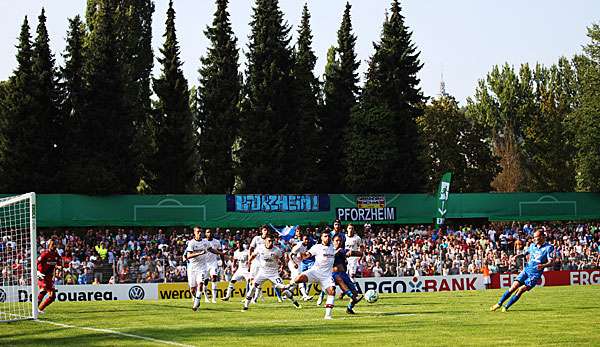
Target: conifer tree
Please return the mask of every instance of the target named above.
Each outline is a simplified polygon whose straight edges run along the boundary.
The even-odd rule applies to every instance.
[[[294,192],[316,192],[325,180],[318,167],[320,145],[318,128],[320,85],[313,72],[317,59],[312,49],[312,41],[313,37],[310,26],[310,14],[306,3],[303,9],[301,25],[298,31],[298,41],[296,45],[294,75],[297,88],[296,100],[298,105],[298,125],[296,141],[296,150],[299,170],[295,170],[289,173],[295,175]]]
[[[0,154],[0,171],[1,177],[0,184],[3,192],[12,193],[19,193],[30,191],[34,181],[30,175],[36,171],[35,151],[36,147],[32,145],[30,139],[36,135],[35,122],[33,117],[34,107],[34,100],[30,92],[34,84],[32,72],[33,56],[30,28],[28,20],[26,15],[21,28],[17,46],[17,67],[10,78],[5,89],[2,108],[3,114],[2,130],[0,134],[2,138],[3,150]]]
[[[319,170],[325,178],[320,191],[332,193],[344,193],[344,175],[343,168],[345,151],[344,134],[348,125],[352,109],[356,104],[359,91],[358,82],[358,70],[360,63],[355,52],[356,36],[352,33],[351,6],[347,1],[340,27],[338,31],[337,45],[334,50],[330,50],[328,56],[328,65],[326,69],[324,91],[325,103],[320,118],[320,126],[322,130],[321,141],[322,148],[319,161]]]
[[[125,71],[120,59],[121,45],[119,41],[118,19],[116,14],[117,5],[114,0],[95,0],[93,17],[88,19],[88,25],[91,29],[87,37],[85,48],[85,62],[86,92],[85,105],[80,124],[81,133],[80,154],[76,158],[79,162],[72,166],[78,170],[69,176],[75,181],[69,183],[75,192],[95,194],[118,193],[133,193],[138,182],[136,160],[132,147],[135,130],[127,100]]]
[[[32,117],[35,122],[34,130],[34,136],[28,140],[33,148],[31,154],[37,158],[37,167],[32,174],[31,190],[42,193],[55,193],[60,192],[63,186],[60,181],[63,154],[65,137],[64,128],[64,120],[60,111],[60,97],[57,72],[54,57],[50,48],[48,32],[46,26],[45,10],[43,9],[38,18],[38,23],[35,39],[32,46],[32,72],[33,80],[32,87],[29,91],[34,101]]]
[[[246,79],[244,89],[245,98],[242,105],[242,122],[240,128],[240,146],[238,154],[240,162],[239,171],[242,184],[241,191],[254,193],[283,192],[290,191],[294,182],[293,177],[287,173],[293,170],[300,170],[293,147],[297,137],[297,109],[294,97],[293,59],[289,35],[290,28],[285,22],[277,0],[257,0],[250,25],[252,29],[248,46]]]
[[[200,79],[200,84],[198,88],[198,112],[197,125],[200,129],[197,142],[199,155],[201,163],[200,191],[204,193],[221,194],[227,194],[232,192],[235,181],[235,171],[233,157],[233,145],[238,133],[239,121],[239,103],[241,99],[241,77],[238,71],[238,60],[239,56],[236,39],[233,32],[227,9],[229,0],[217,0],[217,6],[212,25],[205,30],[205,34],[211,43],[206,56],[201,58]]]
[[[84,75],[84,67],[85,63],[84,52],[85,26],[80,17],[76,15],[73,19],[69,19],[69,28],[66,39],[67,43],[63,57],[65,62],[60,71],[60,87],[62,95],[61,112],[64,118],[64,123],[65,141],[63,141],[63,167],[61,180],[64,184],[62,192],[69,193],[73,192],[72,187],[69,183],[77,181],[78,167],[78,156],[81,155],[80,148],[82,139],[81,125],[82,117],[85,110],[85,103],[86,89]]]
[[[180,51],[175,28],[175,11],[171,0],[167,11],[166,30],[164,35],[165,41],[160,50],[162,57],[157,59],[161,65],[161,74],[159,78],[154,80],[154,90],[158,98],[156,105],[156,131],[157,151],[154,158],[156,179],[151,185],[154,192],[159,193],[179,194],[196,192],[195,181],[198,170],[198,161],[195,142],[192,113],[190,109],[188,85],[181,68]]]
[[[361,123],[361,117],[374,108],[381,110],[377,114],[380,122],[389,128],[383,133],[372,132],[364,134],[367,138],[360,141],[365,144],[361,151],[376,153],[368,162],[367,169],[379,174],[379,182],[363,189],[380,192],[416,193],[422,191],[424,183],[424,170],[421,154],[421,141],[415,119],[422,113],[423,103],[425,99],[420,89],[417,75],[422,67],[417,49],[412,40],[412,34],[405,25],[398,0],[393,0],[391,7],[391,14],[384,23],[380,41],[374,44],[375,52],[371,59],[361,101],[360,110],[352,115],[355,126]],[[354,175],[360,175],[361,166],[366,164],[362,158],[351,151],[346,151],[346,160],[347,178],[349,182],[358,182]],[[374,117],[368,117],[365,121],[374,122]],[[347,148],[356,148],[356,145],[349,144]],[[351,186],[351,191],[356,191],[357,186]],[[349,139],[357,139],[354,135]]]

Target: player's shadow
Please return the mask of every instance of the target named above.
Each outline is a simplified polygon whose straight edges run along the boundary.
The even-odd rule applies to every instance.
[[[533,309],[529,308],[526,308],[522,309],[511,309],[510,312],[550,312],[555,311],[554,309],[550,308],[539,308]]]

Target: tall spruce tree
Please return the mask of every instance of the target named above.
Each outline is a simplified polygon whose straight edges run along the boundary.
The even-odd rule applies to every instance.
[[[590,41],[584,48],[584,54],[576,56],[574,60],[577,72],[577,78],[579,82],[578,100],[579,104],[571,117],[571,125],[574,131],[575,145],[577,149],[575,160],[577,190],[582,191],[600,192],[600,71],[600,25],[594,24],[588,28],[588,36]]]
[[[244,89],[245,96],[242,107],[242,122],[240,128],[240,148],[237,154],[240,161],[239,172],[242,183],[241,190],[254,193],[285,192],[293,188],[294,181],[289,172],[295,170],[302,170],[298,165],[294,147],[297,135],[297,109],[294,97],[293,59],[289,35],[290,28],[285,22],[277,0],[257,0],[250,25],[252,29],[248,46],[246,79]]]
[[[344,157],[346,145],[343,138],[348,125],[352,109],[356,104],[359,91],[358,83],[359,79],[357,71],[360,65],[355,51],[356,37],[352,32],[351,11],[351,5],[347,1],[341,24],[337,34],[337,46],[334,50],[330,50],[328,56],[328,66],[326,70],[324,90],[325,103],[320,118],[320,126],[322,130],[319,169],[325,179],[319,189],[324,192],[339,193],[344,192],[343,171]]]
[[[90,30],[85,47],[86,64],[84,68],[87,86],[84,111],[81,120],[81,141],[77,162],[73,167],[78,170],[69,177],[74,181],[69,183],[75,192],[98,194],[134,192],[138,181],[136,159],[132,147],[135,130],[127,100],[126,75],[121,61],[117,9],[118,4],[113,0],[95,0],[93,17],[88,18]]]
[[[86,23],[90,34],[98,29],[98,18],[102,7],[108,6],[114,9],[112,13],[115,55],[119,63],[124,96],[125,109],[133,130],[132,141],[128,150],[134,159],[131,165],[133,171],[130,174],[135,185],[142,184],[144,180],[152,180],[153,174],[149,168],[155,148],[155,137],[152,119],[151,94],[151,73],[153,65],[152,36],[152,16],[155,8],[152,0],[87,0],[86,17]],[[88,35],[86,46],[90,45],[89,41],[92,35]]]
[[[60,71],[60,87],[62,94],[61,112],[64,118],[65,140],[63,143],[63,167],[61,181],[64,183],[78,181],[77,175],[79,170],[76,166],[79,162],[78,157],[81,153],[79,151],[80,144],[82,140],[81,125],[82,117],[85,110],[85,105],[86,89],[84,75],[84,50],[85,26],[80,17],[76,15],[73,19],[69,19],[69,27],[66,40],[67,44],[63,56],[65,62]],[[70,184],[64,184],[63,188],[63,192],[68,193],[73,192]]]
[[[156,105],[156,119],[157,151],[154,159],[156,179],[151,185],[154,192],[176,194],[196,192],[195,181],[198,169],[198,161],[195,142],[192,113],[190,109],[188,84],[181,69],[182,63],[179,56],[180,52],[175,30],[175,11],[171,0],[167,13],[165,41],[160,51],[163,57],[157,59],[161,65],[161,75],[158,79],[154,79],[154,90],[158,98]]]
[[[152,93],[151,86],[151,75],[154,57],[152,47],[152,16],[154,12],[154,4],[152,0],[119,0],[118,14],[120,51],[120,61],[124,71],[124,80],[127,94],[126,101],[135,132],[131,150],[136,161],[136,174],[139,179],[151,180],[150,163],[155,148],[152,118],[151,97]]]
[[[54,193],[61,192],[63,184],[60,183],[65,138],[64,127],[64,120],[60,111],[60,96],[58,82],[58,76],[53,55],[50,49],[48,32],[46,26],[45,10],[43,9],[38,18],[38,24],[32,48],[32,67],[33,83],[30,91],[34,101],[32,115],[36,121],[35,136],[29,140],[37,153],[37,172],[32,173],[34,181],[31,189],[41,193]]]
[[[229,0],[216,0],[217,7],[212,25],[205,30],[205,34],[211,43],[206,56],[201,59],[200,77],[198,91],[198,110],[197,125],[200,130],[198,137],[198,150],[201,162],[200,191],[204,193],[221,194],[227,194],[232,192],[235,181],[235,171],[233,157],[233,145],[237,135],[240,121],[239,104],[241,97],[241,77],[238,71],[238,60],[239,56],[236,39],[233,32],[227,9]]]
[[[310,26],[310,14],[306,3],[303,9],[301,25],[298,31],[298,39],[296,47],[294,73],[297,89],[296,101],[298,106],[298,123],[296,143],[296,151],[298,158],[298,166],[301,170],[293,170],[290,174],[295,176],[294,192],[317,192],[324,182],[324,178],[319,169],[318,165],[320,145],[317,124],[319,116],[319,110],[320,84],[313,72],[317,59],[312,49],[312,41],[313,37]]]
[[[379,122],[389,128],[385,131],[363,132],[364,139],[359,139],[353,134],[349,135],[348,141],[360,141],[363,145],[348,144],[348,149],[355,148],[346,152],[346,177],[352,191],[357,191],[359,188],[374,192],[389,192],[414,193],[422,190],[424,181],[424,168],[421,158],[421,141],[415,119],[422,114],[422,106],[425,99],[419,87],[418,73],[422,67],[416,47],[412,41],[412,34],[405,25],[398,0],[393,0],[391,7],[391,15],[384,23],[380,42],[374,44],[375,52],[370,62],[360,108],[352,114],[354,128],[363,121],[368,122]],[[365,175],[365,168],[379,175],[377,180],[370,179],[371,185],[358,184]],[[365,115],[373,109],[380,110],[372,116]],[[375,153],[370,158],[365,153]],[[372,124],[374,131],[379,127]]]
[[[18,193],[31,191],[36,183],[37,169],[36,160],[38,148],[31,140],[37,135],[34,113],[34,100],[31,91],[34,85],[34,81],[32,73],[33,57],[30,28],[27,17],[25,17],[21,28],[17,46],[17,67],[10,79],[5,89],[6,93],[3,102],[2,130],[0,134],[2,136],[3,150],[0,154],[0,173],[2,178],[0,183],[2,191],[8,193]]]

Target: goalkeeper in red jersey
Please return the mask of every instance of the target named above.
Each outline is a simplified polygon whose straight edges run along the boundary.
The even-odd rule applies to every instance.
[[[44,313],[44,309],[56,299],[56,290],[54,287],[54,283],[53,279],[54,273],[56,267],[61,267],[62,260],[56,249],[56,241],[52,239],[48,242],[47,249],[41,253],[37,260],[37,268],[38,286],[40,290],[38,297],[38,305],[39,313]],[[44,298],[47,294],[48,296],[44,301]]]

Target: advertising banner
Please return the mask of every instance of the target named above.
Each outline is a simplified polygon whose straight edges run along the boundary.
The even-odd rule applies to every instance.
[[[192,299],[191,294],[187,283],[162,283],[158,285],[158,300],[183,299]],[[247,294],[246,283],[242,281],[239,281],[235,283],[232,297],[242,298]],[[275,293],[271,283],[266,281],[262,286],[262,292],[264,297],[274,297]],[[221,298],[224,297],[228,286],[228,282],[217,282],[217,298]],[[317,295],[320,291],[320,287],[312,285],[310,295]],[[211,285],[209,284],[207,292],[212,299],[212,294]],[[294,295],[298,295],[298,289],[296,288],[293,292]]]
[[[356,281],[360,289],[363,293],[371,289],[375,290],[379,293],[399,293],[422,292],[452,291],[467,290],[478,290],[485,289],[483,278],[482,274],[470,274],[468,275],[436,276],[394,277],[366,278],[357,278]]]
[[[570,271],[548,271],[544,272],[538,286],[559,286],[600,284],[600,270],[572,270]],[[500,274],[496,273],[491,275],[491,288],[509,288],[516,278],[517,278],[518,274]]]
[[[396,221],[396,209],[393,207],[387,207],[385,208],[336,208],[336,218],[342,221]]]
[[[148,284],[81,285],[57,285],[57,301],[62,302],[137,300],[153,300],[192,299],[187,283],[152,283]],[[485,289],[483,274],[469,274],[467,275],[433,276],[361,278],[355,279],[359,290],[363,293],[371,289],[375,290],[379,293],[408,293],[450,291],[479,290]],[[539,286],[596,285],[600,284],[600,270],[577,270],[575,271],[548,271],[543,274]],[[0,288],[0,303],[21,302],[31,301],[31,288],[20,286],[5,286]],[[491,289],[508,288],[516,278],[518,274],[491,274]],[[246,293],[246,286],[244,281],[235,283],[233,297],[244,297]],[[265,282],[262,287],[263,296],[274,298],[275,294],[271,283]],[[222,299],[228,286],[228,282],[218,282],[217,297]],[[310,295],[316,295],[322,290],[316,285],[312,285]],[[298,288],[293,294],[298,296]],[[212,295],[210,288],[207,292]]]
[[[157,290],[157,284],[152,283],[148,284],[140,284],[86,285],[57,285],[57,301],[62,302],[95,301],[134,300],[154,300],[158,299]],[[17,286],[11,286],[7,287],[0,287],[0,303],[7,302],[26,302],[31,301],[31,287]]]

